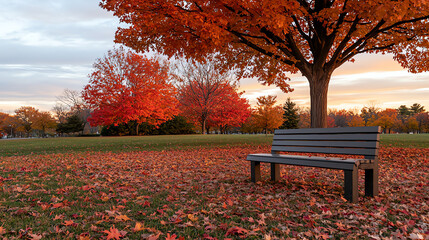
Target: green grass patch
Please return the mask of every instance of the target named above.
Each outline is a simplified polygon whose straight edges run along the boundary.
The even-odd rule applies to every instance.
[[[230,146],[271,144],[272,140],[272,135],[266,135],[261,134],[257,135],[183,135],[161,136],[142,136],[120,137],[87,137],[34,139],[0,140],[0,156],[15,156],[35,154],[44,154],[74,152],[85,152],[89,151],[104,152],[156,151],[205,147],[215,147]],[[383,134],[381,137],[381,145],[384,146],[398,147],[429,148],[429,134]]]
[[[43,154],[73,152],[85,152],[89,151],[104,152],[156,151],[205,147],[234,146],[249,144],[251,145],[270,144],[272,140],[272,135],[172,135],[164,136],[138,136],[116,137],[81,137],[59,138],[35,139],[0,140],[0,156],[14,156],[34,154]]]
[[[384,146],[396,147],[415,148],[429,148],[429,134],[385,134],[381,135],[381,144]]]

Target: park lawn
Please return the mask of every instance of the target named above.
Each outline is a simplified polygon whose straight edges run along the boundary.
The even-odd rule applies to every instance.
[[[429,148],[429,134],[382,134],[381,137],[381,143],[383,146],[404,147],[428,148]]]
[[[289,166],[282,166],[282,180],[278,183],[268,182],[269,172],[268,164],[263,164],[262,171],[264,180],[255,184],[249,181],[249,162],[244,161],[248,153],[269,152],[270,148],[267,144],[254,145],[217,146],[200,148],[174,149],[167,151],[97,152],[69,152],[0,157],[0,238],[7,239],[207,239],[285,239],[289,238],[302,239],[367,239],[371,238],[424,239],[428,237],[427,214],[429,210],[427,193],[429,173],[429,148],[411,148],[381,147],[380,152],[380,195],[375,198],[363,197],[363,182],[361,178],[359,203],[353,204],[343,201],[342,194],[343,173],[335,170]]]
[[[211,134],[207,135],[172,135],[150,136],[134,136],[112,137],[78,137],[56,138],[34,139],[0,140],[0,156],[7,156],[37,154],[62,153],[95,151],[98,152],[120,152],[143,151],[158,151],[178,149],[186,149],[206,147],[232,146],[243,145],[251,145],[270,144],[272,141],[272,135],[257,134],[243,135],[239,134],[225,135],[220,135]]]
[[[92,151],[99,152],[120,152],[143,151],[156,151],[180,149],[192,149],[204,147],[215,147],[230,146],[272,144],[272,135],[256,134],[258,135],[233,134],[235,135],[181,135],[159,136],[152,136],[110,137],[83,137],[61,138],[33,139],[0,140],[0,156],[11,156],[37,154],[63,153]],[[381,146],[404,147],[429,148],[429,134],[383,134],[381,137]]]

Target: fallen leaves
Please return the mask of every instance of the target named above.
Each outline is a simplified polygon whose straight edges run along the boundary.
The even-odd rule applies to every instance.
[[[429,172],[429,149],[381,148],[380,153],[380,195],[374,198],[363,197],[363,177],[360,183],[360,204],[350,204],[341,200],[343,177],[342,171],[290,166],[282,166],[282,180],[278,183],[269,182],[269,165],[262,165],[263,181],[257,184],[250,183],[249,163],[244,160],[247,154],[258,151],[264,152],[269,151],[269,147],[259,147],[235,147],[214,149],[182,150],[154,152],[100,153],[80,153],[1,158],[0,218],[5,220],[0,227],[0,236],[12,239],[19,237],[33,239],[42,238],[111,239],[195,239],[254,238],[258,239],[301,238],[316,238],[321,239],[354,237],[361,238],[371,237],[382,239],[390,236],[401,239],[427,239],[427,195]]]
[[[117,228],[114,227],[116,226],[112,226],[109,230],[106,230],[102,232],[107,234],[107,240],[111,239],[115,239],[119,240],[122,236],[123,237],[122,235]]]
[[[2,235],[6,233],[6,229],[1,226],[0,227],[0,235]]]

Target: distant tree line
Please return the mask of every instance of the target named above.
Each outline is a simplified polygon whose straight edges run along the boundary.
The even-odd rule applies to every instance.
[[[41,111],[32,107],[25,106],[17,109],[13,115],[0,112],[0,137],[37,137],[60,136],[93,135],[114,136],[137,135],[136,128],[137,123],[133,121],[125,123],[96,127],[90,127],[86,121],[76,112],[71,111],[65,114],[61,114]],[[383,109],[373,106],[365,106],[360,111],[344,110],[330,110],[328,116],[328,127],[337,127],[376,126],[381,126],[384,133],[429,133],[429,114],[420,104],[416,103],[408,107],[403,105],[396,109]],[[287,129],[310,127],[310,113],[308,109],[298,107],[289,97],[283,106],[276,104],[276,96],[263,96],[258,98],[257,106],[249,110],[251,114],[243,121],[239,121],[229,127],[217,126],[209,121],[205,129],[209,133],[272,133],[274,129],[280,128]],[[140,124],[138,131],[140,135],[165,135],[201,133],[201,123],[195,122],[184,115],[175,115],[172,119],[168,120],[157,126],[144,122]]]

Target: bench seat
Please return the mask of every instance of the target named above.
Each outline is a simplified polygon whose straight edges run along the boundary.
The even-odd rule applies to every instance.
[[[348,170],[353,170],[354,167],[358,167],[362,163],[371,163],[371,160],[367,159],[346,159],[342,158],[330,157],[306,156],[294,155],[289,155],[262,153],[256,154],[251,154],[247,156],[247,160],[251,161],[255,161],[273,163],[285,164],[290,165],[305,166],[325,168],[333,169]]]

